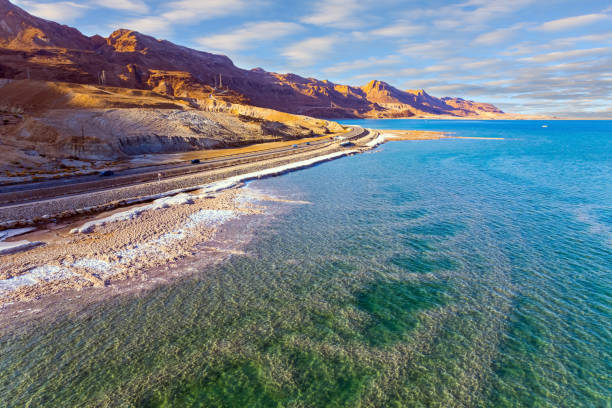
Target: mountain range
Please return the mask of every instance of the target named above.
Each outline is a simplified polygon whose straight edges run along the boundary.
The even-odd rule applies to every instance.
[[[458,98],[436,98],[421,90],[401,90],[381,81],[374,80],[361,87],[336,84],[330,81],[304,77],[294,74],[279,74],[258,68],[247,70],[236,67],[228,57],[195,50],[126,29],[118,29],[106,38],[96,35],[89,37],[82,34],[77,29],[33,16],[6,0],[0,0],[0,78],[13,79],[32,79],[150,90],[163,95],[198,100],[213,98],[235,103],[248,104],[298,114],[322,118],[381,118],[450,116],[456,117],[503,118],[505,113],[491,104],[474,102]]]

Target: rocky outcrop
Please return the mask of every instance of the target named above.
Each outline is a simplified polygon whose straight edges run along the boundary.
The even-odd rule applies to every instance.
[[[458,98],[436,98],[423,91],[402,91],[380,81],[373,81],[362,87],[354,87],[296,75],[267,72],[260,68],[245,70],[237,67],[225,56],[194,50],[126,29],[116,30],[107,39],[99,36],[88,37],[73,28],[35,17],[5,0],[0,0],[0,78],[29,79],[70,82],[149,90],[173,97],[203,99],[212,97],[217,100],[269,108],[297,114],[327,118],[368,117],[403,117],[444,115],[462,117],[490,117],[503,116],[503,112],[491,105],[465,101]]]
[[[40,165],[42,158],[52,159],[115,160],[148,153],[169,153],[243,145],[269,141],[287,140],[344,131],[341,126],[334,122],[207,98],[200,101],[168,97],[150,91],[76,84],[27,80],[14,80],[6,83],[0,90],[0,171],[7,163]]]

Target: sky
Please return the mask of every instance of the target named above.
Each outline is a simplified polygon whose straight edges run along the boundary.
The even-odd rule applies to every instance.
[[[228,55],[238,67],[248,69],[258,67],[281,73],[289,72],[348,85],[361,86],[373,79],[385,81],[400,89],[424,89],[433,96],[455,96],[495,104],[507,112],[592,117],[612,117],[612,2],[608,0],[428,0],[149,0],[83,0],[77,1],[11,0],[34,15],[76,27],[86,35],[98,34],[107,36],[117,28],[127,28],[200,50]]]

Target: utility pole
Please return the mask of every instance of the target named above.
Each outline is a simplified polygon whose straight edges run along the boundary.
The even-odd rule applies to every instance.
[[[32,79],[31,78],[30,73],[30,69],[28,66],[26,69],[26,75],[28,80]]]

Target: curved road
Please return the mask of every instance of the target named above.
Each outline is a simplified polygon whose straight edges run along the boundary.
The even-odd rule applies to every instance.
[[[0,188],[0,212],[2,207],[11,206],[40,200],[117,188],[158,180],[160,172],[165,179],[241,164],[256,162],[260,160],[289,156],[294,154],[321,149],[333,144],[332,140],[326,139],[308,143],[300,143],[295,147],[287,147],[264,150],[259,152],[234,155],[202,161],[198,164],[185,163],[149,166],[118,171],[111,177],[100,177],[96,175],[78,176],[63,179],[31,183],[25,183],[6,186]],[[363,136],[366,130],[359,127],[352,127],[351,131],[342,136],[347,139],[355,139]]]

